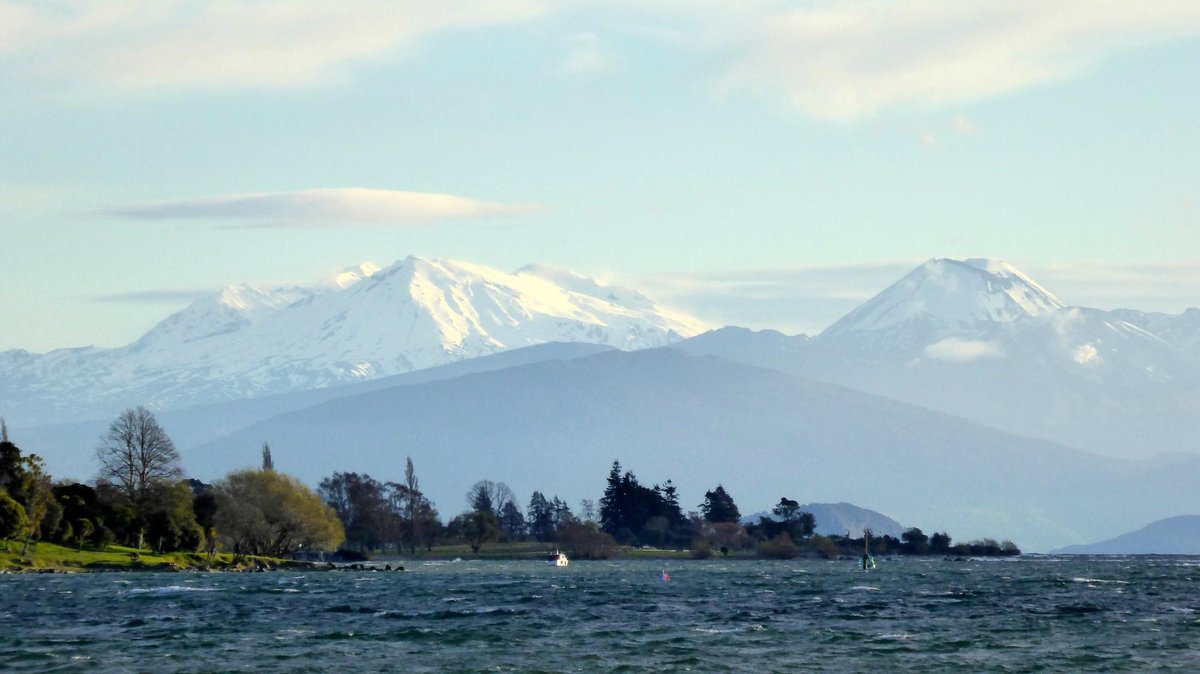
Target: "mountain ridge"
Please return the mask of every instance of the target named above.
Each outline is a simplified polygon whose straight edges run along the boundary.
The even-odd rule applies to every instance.
[[[1072,545],[1052,550],[1051,554],[1113,554],[1118,555],[1137,554],[1190,555],[1200,554],[1200,516],[1190,515],[1183,515],[1158,520],[1136,530],[1105,540],[1089,544]]]
[[[114,349],[63,349],[44,354],[0,352],[0,409],[25,426],[114,414],[125,407],[143,404],[158,410],[335,385],[406,372],[529,345],[552,342],[586,342],[631,349],[666,345],[703,331],[708,325],[628,289],[612,287],[546,265],[529,267],[512,274],[471,263],[411,256],[382,269],[361,265],[313,285],[264,289],[248,284],[233,284],[169,316],[131,344]],[[556,284],[555,278],[571,281],[571,289]]]
[[[1189,310],[1176,317],[1068,306],[1010,264],[978,259],[967,261],[930,260],[867,301],[815,338],[723,328],[674,345],[692,354],[710,354],[825,381],[948,413],[996,428],[1109,455],[1142,458],[1158,453],[1195,452],[1200,440],[1200,359],[1186,347],[1200,340],[1200,310]],[[1167,339],[1155,333],[1169,327]],[[958,301],[967,288],[966,301]]]

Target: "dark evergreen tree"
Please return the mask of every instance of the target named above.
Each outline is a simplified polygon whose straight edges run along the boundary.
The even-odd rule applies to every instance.
[[[678,505],[678,500],[674,485],[668,481],[666,488],[656,485],[652,488],[641,485],[631,471],[621,472],[619,461],[614,461],[601,502],[600,521],[602,529],[615,537],[618,542],[625,544],[637,543],[644,527],[654,518],[661,518],[666,522],[655,520],[651,536],[656,544],[665,539],[670,542],[690,538],[686,521]]]
[[[550,501],[554,516],[554,523],[556,532],[575,519],[569,507],[565,501],[556,496]]]
[[[665,515],[670,522],[673,529],[687,528],[687,518],[680,506],[677,490],[671,479],[667,479],[661,489],[661,494],[664,500],[665,508]]]
[[[913,527],[904,531],[901,536],[903,543],[903,551],[909,554],[920,554],[926,552],[929,546],[929,538],[921,529]]]
[[[623,527],[624,494],[622,493],[621,466],[618,460],[614,460],[607,481],[605,490],[600,500],[600,523],[603,530],[612,534]]]
[[[499,524],[507,539],[519,539],[524,533],[526,529],[526,524],[524,516],[514,502],[508,500],[505,504],[499,518]]]
[[[935,532],[930,538],[929,543],[929,547],[931,551],[939,553],[946,553],[950,551],[951,543],[951,538],[946,532]]]
[[[704,519],[710,522],[738,522],[740,518],[740,513],[733,499],[720,483],[716,488],[705,493],[705,498],[699,507]]]
[[[796,501],[782,496],[779,502],[772,510],[772,513],[776,515],[780,521],[788,521],[796,519],[798,515],[800,504]]]
[[[529,533],[535,540],[545,542],[553,540],[555,533],[555,515],[552,505],[540,491],[533,491],[527,511],[526,520]]]

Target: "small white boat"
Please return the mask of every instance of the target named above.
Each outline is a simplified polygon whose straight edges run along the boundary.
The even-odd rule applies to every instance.
[[[559,567],[565,567],[569,565],[569,560],[567,556],[559,551],[556,551],[548,556],[547,561],[548,565]]]

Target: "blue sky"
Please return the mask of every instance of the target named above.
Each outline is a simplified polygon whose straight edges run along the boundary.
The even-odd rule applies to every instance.
[[[0,349],[124,344],[197,295],[232,282],[309,282],[365,260],[386,264],[410,254],[458,258],[509,270],[538,260],[632,286],[714,322],[815,332],[930,256],[1007,258],[1071,304],[1176,311],[1200,303],[1200,22],[1198,2],[899,1],[493,0],[316,3],[296,0],[0,2],[0,306]]]

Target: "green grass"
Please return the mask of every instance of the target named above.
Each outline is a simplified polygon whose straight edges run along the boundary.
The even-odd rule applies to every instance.
[[[27,555],[21,555],[22,542],[6,540],[0,543],[0,570],[17,571],[169,571],[195,569],[237,570],[266,566],[270,568],[307,568],[309,564],[287,560],[255,557],[245,557],[235,562],[231,553],[217,553],[210,561],[207,554],[178,552],[158,554],[148,550],[140,550],[116,545],[100,548],[85,546],[83,550],[45,542],[31,544]]]
[[[448,558],[517,560],[528,559],[542,560],[550,553],[560,548],[556,544],[532,541],[521,541],[517,542],[492,542],[483,544],[477,554],[466,543],[437,545],[430,551],[420,549],[414,554],[405,553],[399,556],[392,554],[372,556],[379,558],[422,559],[444,559]],[[638,559],[675,559],[690,558],[689,550],[675,550],[651,548],[637,548],[622,546],[617,548],[614,558]]]

